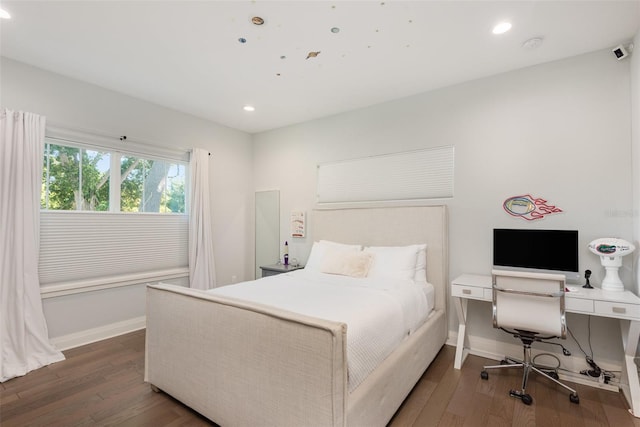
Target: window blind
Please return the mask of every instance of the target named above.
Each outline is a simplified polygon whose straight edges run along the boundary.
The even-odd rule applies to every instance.
[[[376,201],[413,200],[443,198],[453,197],[454,171],[454,147],[449,146],[342,161],[320,164],[318,170],[317,203],[330,203]]]
[[[159,214],[147,213],[141,214],[106,212],[55,211],[41,211],[39,272],[41,286],[101,278],[103,282],[108,283],[110,278],[134,275],[141,277],[140,273],[147,273],[151,276],[156,276],[163,271],[167,271],[178,268],[188,268],[188,216],[181,214]]]

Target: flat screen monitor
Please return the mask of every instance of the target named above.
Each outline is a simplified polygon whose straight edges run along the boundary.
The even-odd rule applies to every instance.
[[[493,234],[493,268],[513,270],[533,271],[564,274],[569,282],[577,282],[579,278],[578,251],[578,230],[508,229],[494,229]]]

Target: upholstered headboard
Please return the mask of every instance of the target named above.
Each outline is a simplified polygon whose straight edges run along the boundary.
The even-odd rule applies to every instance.
[[[448,298],[448,226],[446,205],[420,206],[340,209],[314,209],[310,231],[314,242],[322,239],[346,243],[361,244],[365,246],[397,246],[423,243],[427,243],[427,279],[436,289],[436,308],[446,310],[446,302]]]

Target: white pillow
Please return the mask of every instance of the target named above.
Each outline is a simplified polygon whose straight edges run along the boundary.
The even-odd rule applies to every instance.
[[[369,272],[368,277],[373,278],[389,278],[409,280],[415,280],[417,257],[419,250],[418,245],[411,245],[407,246],[383,247],[366,247],[363,251],[374,254],[374,260]]]
[[[356,245],[344,244],[325,240],[321,240],[318,242],[314,242],[310,255],[305,266],[305,270],[310,271],[320,271],[320,268],[322,261],[328,250],[332,249],[338,251],[360,252],[362,248],[361,245]]]
[[[373,254],[371,253],[339,250],[335,250],[330,248],[325,255],[320,266],[320,270],[322,273],[342,275],[347,276],[360,278],[367,277],[368,272],[373,260]]]
[[[419,282],[427,282],[426,269],[426,256],[427,244],[421,244],[419,245],[415,245],[418,249],[414,281]]]

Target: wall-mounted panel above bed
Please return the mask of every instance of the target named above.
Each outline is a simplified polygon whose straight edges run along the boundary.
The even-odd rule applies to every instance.
[[[441,147],[355,159],[319,164],[318,169],[317,194],[317,203],[332,203],[378,201],[439,199],[453,197],[454,171],[454,146]]]

